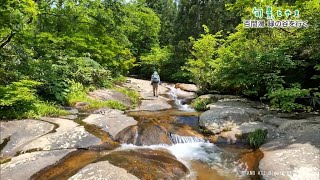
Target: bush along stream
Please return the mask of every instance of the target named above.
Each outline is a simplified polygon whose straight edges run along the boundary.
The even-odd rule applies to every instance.
[[[153,97],[149,81],[128,78],[127,82],[115,91],[105,90],[96,90],[88,93],[88,98],[104,101],[110,99],[117,100],[128,107],[133,101],[120,94],[130,94],[121,88],[130,89],[139,92],[140,103],[136,102],[132,109],[124,111],[108,108],[102,108],[95,110],[88,108],[90,102],[82,102],[86,106],[80,106],[80,110],[90,112],[81,114],[77,109],[66,108],[72,115],[62,116],[58,118],[41,118],[41,121],[28,119],[1,123],[1,160],[1,179],[19,179],[23,178],[38,179],[86,179],[90,178],[123,179],[249,179],[259,179],[272,177],[265,172],[279,172],[271,169],[268,163],[275,163],[281,169],[284,165],[271,161],[279,152],[289,147],[298,148],[294,142],[307,141],[309,133],[315,133],[319,120],[318,116],[310,114],[297,117],[292,114],[273,114],[266,110],[265,105],[236,96],[211,94],[199,97],[195,100],[197,90],[195,86],[183,84],[164,84],[159,87],[160,97]],[[205,105],[206,112],[197,112],[193,107],[201,98],[210,103]],[[298,175],[300,169],[283,170],[283,174],[271,176],[273,177]],[[316,155],[312,161],[304,162],[305,167],[312,173],[317,171],[317,165],[310,167],[311,163],[316,163]],[[313,148],[313,144],[307,145],[301,151],[317,154],[317,149]],[[274,146],[279,141],[283,141],[289,138],[293,138],[281,147]],[[307,130],[299,136],[295,134],[301,128]],[[296,155],[294,150],[288,156]],[[271,145],[277,149],[268,149]],[[294,165],[295,161],[286,161]],[[304,158],[310,158],[306,154]]]

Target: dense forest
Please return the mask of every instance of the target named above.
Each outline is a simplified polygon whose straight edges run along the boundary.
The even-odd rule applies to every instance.
[[[147,79],[154,70],[159,71],[162,79],[171,82],[188,82],[197,84],[201,89],[201,93],[216,93],[240,95],[269,102],[274,109],[285,111],[312,111],[320,107],[320,0],[151,0],[128,1],[123,0],[0,0],[0,119],[34,117],[45,115],[56,115],[64,112],[59,109],[59,105],[72,105],[80,98],[85,98],[85,93],[93,89],[105,87],[110,88],[126,76],[134,74]],[[299,19],[308,21],[309,28],[244,28],[243,20],[254,19],[253,7],[260,7],[265,9],[268,5],[275,10],[300,10]],[[108,106],[123,108],[116,102],[109,102]],[[291,15],[274,18],[279,19],[296,19]]]

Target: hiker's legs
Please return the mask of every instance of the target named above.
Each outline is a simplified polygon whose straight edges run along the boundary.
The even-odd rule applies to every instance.
[[[155,83],[155,88],[157,98],[158,96],[158,83]]]
[[[153,94],[154,96],[158,96],[158,83],[153,83]]]
[[[153,88],[153,96],[156,96],[156,83],[154,83],[152,84]]]

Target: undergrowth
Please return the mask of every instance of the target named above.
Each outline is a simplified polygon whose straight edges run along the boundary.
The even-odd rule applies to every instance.
[[[129,97],[133,105],[131,106],[135,107],[137,106],[141,98],[140,94],[137,92],[133,90],[122,87],[118,87],[114,89],[116,91],[126,95],[128,97]]]
[[[191,104],[194,109],[198,111],[203,111],[208,110],[207,105],[213,102],[213,100],[209,98],[198,98],[194,100],[193,100]]]
[[[77,102],[85,102],[89,104],[86,107],[87,110],[96,109],[100,108],[107,107],[115,109],[124,110],[128,109],[128,107],[122,103],[114,100],[106,100],[108,101],[97,100],[90,98],[87,95],[88,89],[85,89],[81,83],[77,83],[73,82],[71,83],[70,92],[67,97],[67,101],[68,105],[74,106]]]

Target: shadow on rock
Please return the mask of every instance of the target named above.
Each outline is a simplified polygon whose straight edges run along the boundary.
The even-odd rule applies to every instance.
[[[188,170],[186,166],[180,162],[172,155],[168,152],[159,150],[143,149],[133,150],[116,151],[109,154],[102,159],[107,160],[112,164],[119,167],[126,169],[130,173],[136,176],[141,179],[180,179],[184,177],[188,174]]]

